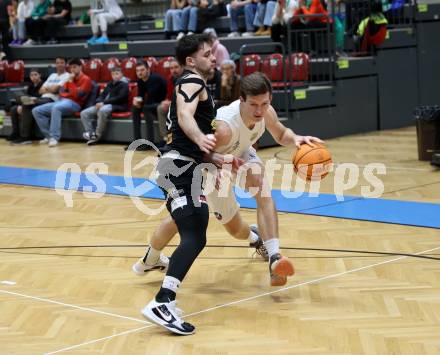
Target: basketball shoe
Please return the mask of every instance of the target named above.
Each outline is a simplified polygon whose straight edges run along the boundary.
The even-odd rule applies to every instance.
[[[259,233],[257,225],[253,224],[250,227],[251,231],[258,235],[258,240],[254,242],[249,244],[250,247],[255,248],[255,252],[258,254],[268,262],[269,258],[267,250],[265,246],[264,245],[263,241],[259,235]]]
[[[195,333],[195,328],[191,323],[185,322],[180,318],[181,310],[176,307],[176,301],[172,301],[163,303],[158,302],[154,299],[144,307],[141,311],[144,317],[153,322],[163,327],[169,331],[176,334],[183,335],[190,335]]]
[[[294,273],[294,268],[292,262],[286,257],[284,257],[278,253],[271,256],[269,264],[269,269],[271,281],[271,286],[282,286],[286,284],[288,276],[292,276]]]

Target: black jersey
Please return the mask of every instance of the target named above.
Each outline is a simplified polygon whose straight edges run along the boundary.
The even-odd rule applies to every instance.
[[[205,135],[213,132],[212,124],[215,117],[215,103],[204,81],[201,78],[187,77],[194,73],[186,69],[178,80],[176,84],[177,91],[184,96],[186,101],[190,102],[199,95],[205,88],[208,96],[206,101],[199,101],[195,112],[194,117],[199,128]],[[167,128],[170,133],[171,141],[161,149],[162,154],[172,150],[175,150],[182,155],[193,158],[197,162],[201,162],[203,157],[203,152],[199,149],[198,145],[191,140],[184,132],[178,123],[177,110],[177,99],[176,90],[174,90],[167,119]],[[192,97],[188,97],[182,89],[181,86],[186,83],[193,83],[200,84],[200,88]]]

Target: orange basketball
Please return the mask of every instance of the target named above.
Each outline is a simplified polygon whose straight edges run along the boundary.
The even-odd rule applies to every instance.
[[[327,175],[332,165],[332,160],[330,152],[321,144],[317,143],[312,143],[316,146],[312,147],[307,144],[302,144],[293,157],[294,172],[303,179],[308,181],[313,180],[321,180]]]

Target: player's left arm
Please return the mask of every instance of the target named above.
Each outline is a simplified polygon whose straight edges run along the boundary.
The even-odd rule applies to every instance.
[[[301,144],[307,144],[314,147],[313,142],[324,143],[321,139],[311,136],[303,136],[295,134],[291,129],[284,126],[279,120],[276,112],[274,108],[270,106],[264,118],[265,120],[266,127],[270,133],[277,143],[283,146],[295,146],[299,148]]]

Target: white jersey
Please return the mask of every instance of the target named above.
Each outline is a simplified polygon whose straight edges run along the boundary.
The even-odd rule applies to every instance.
[[[219,108],[216,115],[216,121],[222,121],[228,124],[232,132],[232,136],[230,142],[225,146],[219,147],[216,151],[222,154],[231,154],[237,157],[241,157],[244,153],[248,151],[251,146],[258,141],[258,140],[263,134],[265,130],[265,125],[264,120],[257,122],[253,128],[249,129],[244,123],[240,114],[240,100],[236,100],[229,105]]]

